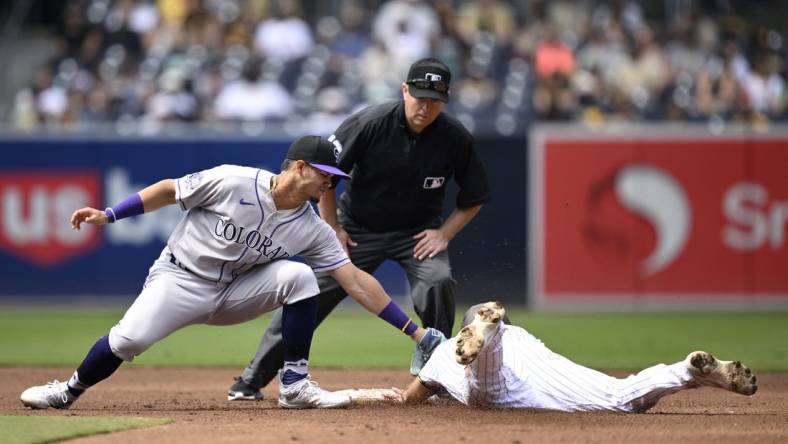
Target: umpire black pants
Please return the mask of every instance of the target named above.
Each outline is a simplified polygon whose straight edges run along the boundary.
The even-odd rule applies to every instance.
[[[452,277],[448,251],[444,251],[430,259],[419,260],[413,257],[413,250],[417,242],[412,236],[422,230],[437,225],[433,224],[420,228],[380,233],[372,233],[340,214],[340,222],[349,235],[358,245],[349,249],[351,261],[359,268],[371,274],[387,259],[395,261],[405,270],[410,287],[414,308],[424,327],[432,327],[441,331],[447,338],[451,336],[455,314],[455,282]],[[268,384],[277,374],[283,363],[284,349],[282,341],[282,308],[274,312],[273,317],[260,342],[256,354],[244,370],[241,377],[247,383],[254,387],[260,388]],[[318,275],[318,282],[321,293],[317,297],[317,324],[318,326],[347,295],[334,279],[327,275]]]

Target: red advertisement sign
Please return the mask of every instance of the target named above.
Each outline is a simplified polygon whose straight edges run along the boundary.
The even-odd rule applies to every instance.
[[[13,255],[38,265],[49,266],[57,264],[98,245],[100,239],[98,230],[92,226],[83,226],[80,231],[73,230],[69,223],[71,213],[77,208],[100,205],[100,182],[99,175],[92,171],[29,171],[0,172],[0,248]]]
[[[536,176],[532,197],[537,204],[532,209],[532,243],[536,248],[534,276],[541,300],[608,297],[619,298],[646,296],[653,298],[762,297],[788,298],[788,142],[788,138],[751,138],[671,137],[642,139],[623,139],[544,138],[532,163]]]

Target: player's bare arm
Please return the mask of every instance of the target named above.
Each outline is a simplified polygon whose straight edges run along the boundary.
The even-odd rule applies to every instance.
[[[439,229],[430,229],[424,230],[415,235],[414,238],[419,240],[414,248],[414,257],[420,260],[427,258],[432,258],[446,249],[450,241],[474,218],[481,208],[481,204],[473,207],[461,209],[457,207],[446,220]]]
[[[408,388],[404,390],[394,387],[390,389],[351,389],[341,390],[333,393],[349,396],[353,404],[361,405],[366,404],[384,403],[403,404],[414,404],[422,402],[426,400],[436,392],[422,382],[419,378],[415,378]]]
[[[147,187],[137,193],[138,198],[144,212],[150,212],[175,203],[175,181],[172,179],[165,179]],[[100,210],[90,207],[84,207],[75,211],[72,215],[70,221],[73,229],[79,230],[82,223],[97,225],[102,225],[113,222],[113,214],[119,213],[110,207],[106,210]],[[119,205],[123,205],[128,199]]]
[[[336,204],[336,193],[335,188],[332,188],[323,195],[318,203],[319,212],[322,219],[326,221],[334,230],[336,233],[337,237],[346,253],[348,252],[348,246],[355,246],[358,244],[352,240],[348,234],[340,224],[337,219]]]
[[[392,301],[378,281],[374,277],[360,269],[351,263],[348,263],[328,273],[341,285],[344,290],[367,310],[374,314],[379,315]],[[423,338],[427,331],[423,327],[419,327],[409,336],[417,343]]]
[[[143,203],[145,212],[151,212],[159,209],[165,206],[171,205],[176,203],[176,189],[175,180],[171,179],[165,179],[145,188],[138,193],[140,196]]]
[[[428,387],[416,376],[405,390],[397,388],[392,388],[393,393],[384,395],[385,400],[392,402],[412,404],[422,402],[426,400],[436,392],[434,390]]]

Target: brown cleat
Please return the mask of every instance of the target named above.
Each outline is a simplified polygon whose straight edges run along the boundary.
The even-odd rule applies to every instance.
[[[474,361],[483,347],[487,338],[494,333],[504,316],[505,310],[500,302],[488,302],[478,309],[473,322],[461,329],[457,336],[457,340],[455,354],[455,358],[460,365],[467,365]]]
[[[700,385],[718,387],[737,393],[745,395],[753,395],[757,390],[757,379],[750,369],[739,361],[722,361],[715,358],[712,354],[702,351],[696,351],[689,354],[685,360],[688,367],[695,377],[695,381]]]

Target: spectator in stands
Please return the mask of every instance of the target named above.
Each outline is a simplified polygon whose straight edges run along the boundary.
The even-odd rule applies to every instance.
[[[160,21],[160,16],[159,11],[152,0],[125,1],[128,9],[127,16],[128,26],[129,30],[143,37],[147,36],[155,31],[159,25]]]
[[[254,49],[263,57],[283,62],[289,62],[300,59],[309,54],[314,45],[312,30],[300,15],[300,7],[296,0],[271,0],[271,16],[258,25],[254,35]]]
[[[253,116],[279,120],[288,109],[299,113],[299,122],[310,122],[309,113],[328,118],[344,106],[322,114],[313,104],[317,91],[328,86],[340,88],[351,109],[366,102],[382,102],[398,95],[400,81],[411,60],[428,55],[441,57],[455,71],[456,99],[447,106],[471,120],[490,112],[525,113],[525,118],[552,119],[702,120],[707,119],[786,119],[785,25],[762,23],[742,1],[731,2],[722,10],[702,6],[691,14],[679,7],[659,16],[642,1],[560,2],[514,2],[510,0],[394,0],[377,3],[378,11],[373,15],[361,0],[343,0],[321,4],[291,0],[66,0],[54,56],[47,63],[49,85],[19,91],[12,110],[0,109],[0,114],[11,116],[17,126],[28,129],[37,125],[77,125],[88,122],[136,121],[161,115],[163,119],[238,120]],[[192,81],[194,100],[186,116],[168,112],[172,91],[161,90],[170,66],[180,66],[186,86]],[[226,100],[252,86],[258,93],[264,85],[281,107],[261,112],[272,100],[265,100],[245,111],[233,110]],[[264,82],[237,80],[244,62],[255,54],[265,59]],[[308,101],[297,96],[298,107],[293,107],[288,92],[306,78]],[[520,93],[522,98],[506,96],[507,83]],[[783,4],[774,15],[788,10]]]
[[[557,29],[549,24],[545,29],[545,37],[537,46],[535,54],[535,66],[537,75],[544,80],[557,75],[565,77],[569,77],[573,73],[575,62],[574,55],[572,51],[559,37]]]
[[[293,105],[289,93],[275,81],[261,79],[261,68],[262,60],[258,58],[252,58],[245,63],[240,79],[227,83],[216,98],[214,108],[215,116],[222,120],[253,121],[284,119],[293,111]]]
[[[64,115],[68,107],[68,100],[67,91],[59,85],[53,82],[52,76],[48,73],[42,72],[36,82],[35,90],[37,91],[36,98],[36,107],[38,114],[43,121],[49,123],[58,123]]]
[[[425,1],[419,0],[393,0],[383,4],[373,20],[372,35],[380,43],[390,59],[389,70],[394,71],[392,87],[396,88],[413,60],[421,59],[430,55],[433,44],[440,33],[440,25],[437,15],[431,5]]]
[[[195,121],[199,115],[199,103],[193,92],[192,82],[181,69],[173,67],[166,70],[159,79],[159,89],[148,101],[146,105],[146,118],[156,121]]]
[[[467,49],[458,34],[457,18],[452,0],[434,0],[433,4],[440,23],[441,32],[433,44],[433,52],[436,57],[444,62],[449,67],[452,72],[456,72],[461,75],[464,61],[466,57]]]
[[[702,118],[708,118],[713,116],[730,121],[741,113],[740,101],[742,94],[740,84],[737,79],[747,77],[749,70],[748,62],[741,55],[735,42],[729,42],[724,45],[723,54],[706,65],[697,73],[696,78],[695,102],[698,115]]]
[[[382,43],[373,41],[373,44],[368,47],[361,56],[358,66],[360,72],[362,87],[362,96],[364,101],[375,103],[379,103],[391,98],[392,92],[396,90],[396,81],[400,78],[390,57]]]
[[[559,38],[557,30],[552,26],[548,25],[545,29],[545,37],[537,46],[535,54],[535,67],[538,80],[533,97],[534,107],[539,117],[549,120],[568,120],[573,114],[576,108],[576,101],[571,87],[570,79],[574,71],[575,65],[574,55],[569,47]]]
[[[15,97],[11,118],[11,122],[15,129],[26,131],[33,131],[39,126],[39,115],[36,108],[36,100],[34,87],[29,87],[18,91]]]
[[[191,48],[196,47],[200,47],[211,53],[217,53],[224,50],[223,43],[225,32],[222,22],[215,15],[201,9],[193,11],[185,17],[180,31],[175,36],[173,51],[186,52]]]
[[[692,23],[689,19],[678,19],[673,26],[671,39],[667,45],[667,52],[669,61],[676,75],[683,73],[694,73],[699,71],[703,67],[707,60],[708,56],[703,50],[700,45]]]
[[[785,82],[779,74],[780,64],[779,55],[775,54],[759,53],[755,58],[754,69],[742,79],[742,87],[747,108],[752,112],[771,117],[781,116],[785,106]]]
[[[370,44],[369,32],[363,27],[367,18],[367,12],[362,3],[358,0],[343,0],[340,4],[338,23],[340,27],[337,34],[333,39],[329,46],[334,55],[341,58],[358,59]]]
[[[157,5],[165,27],[176,29],[180,29],[184,21],[189,14],[200,9],[200,0],[157,0]]]
[[[648,108],[656,103],[669,82],[671,74],[669,70],[667,60],[660,46],[655,43],[652,30],[648,25],[644,25],[633,34],[633,44],[631,50],[631,54],[626,56],[623,63],[619,66],[613,77],[613,84],[620,89],[623,96],[628,98],[639,111],[644,114],[648,112]]]
[[[92,89],[86,94],[87,96],[83,107],[80,109],[78,118],[80,122],[86,123],[95,122],[109,122],[109,98],[106,89],[102,84],[97,87]]]
[[[83,39],[88,27],[85,15],[78,0],[70,0],[65,5],[63,11],[63,20],[61,25],[57,31],[58,39],[57,45],[59,46],[58,51],[63,57],[75,57],[81,47]]]
[[[481,33],[488,33],[493,36],[497,46],[508,46],[512,40],[516,29],[513,10],[506,2],[499,0],[467,0],[460,8],[457,14],[457,33],[467,46],[471,46],[478,41]]]

